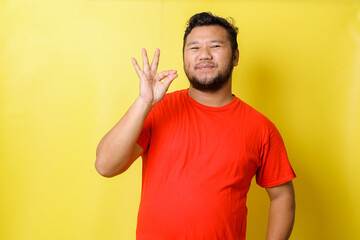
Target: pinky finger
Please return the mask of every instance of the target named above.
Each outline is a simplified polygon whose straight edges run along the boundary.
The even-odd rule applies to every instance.
[[[136,74],[140,77],[141,70],[135,58],[131,58],[132,62],[136,72],[138,73]]]

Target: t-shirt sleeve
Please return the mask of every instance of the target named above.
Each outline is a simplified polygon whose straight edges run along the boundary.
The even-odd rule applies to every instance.
[[[147,149],[149,145],[151,135],[152,117],[152,112],[151,110],[145,121],[139,136],[137,142],[138,145],[143,148],[144,152],[148,150]]]
[[[263,187],[272,187],[280,185],[285,183],[291,180],[296,177],[296,176],[290,164],[285,147],[283,140],[278,130],[274,126],[270,133],[265,139],[264,144],[262,148],[261,159],[261,165],[256,174],[256,178],[257,184]]]

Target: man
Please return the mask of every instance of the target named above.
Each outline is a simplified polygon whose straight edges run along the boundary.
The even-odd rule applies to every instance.
[[[295,175],[289,163],[284,145],[279,133],[273,124],[265,117],[232,94],[231,89],[233,67],[238,65],[239,53],[236,38],[238,29],[224,19],[208,13],[201,13],[193,16],[189,21],[184,37],[183,53],[184,69],[191,86],[187,89],[165,94],[170,84],[177,76],[175,69],[157,73],[160,51],[156,49],[152,64],[149,63],[146,51],[142,51],[143,69],[140,68],[136,60],[132,59],[136,71],[140,79],[140,87],[139,96],[124,116],[100,142],[97,151],[96,168],[101,175],[111,177],[124,172],[141,154],[143,161],[143,174],[141,200],[138,216],[137,239],[191,239],[222,240],[245,239],[247,210],[246,205],[246,197],[252,178],[256,175],[257,183],[266,189],[271,201],[269,215],[267,239],[288,239],[293,226],[295,205],[292,181]]]

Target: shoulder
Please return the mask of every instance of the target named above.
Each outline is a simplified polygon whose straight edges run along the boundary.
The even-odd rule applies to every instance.
[[[257,128],[264,128],[264,130],[272,131],[276,127],[275,126],[272,121],[267,118],[264,114],[257,110],[253,107],[246,103],[241,100],[240,101],[240,108],[244,118],[245,118],[247,123]]]
[[[264,145],[268,144],[273,135],[279,135],[278,131],[274,123],[267,117],[262,113],[243,101],[241,101],[240,106],[242,114],[241,115],[241,127],[246,135],[248,139],[252,139],[251,143],[258,143],[254,145],[257,145],[261,149]]]

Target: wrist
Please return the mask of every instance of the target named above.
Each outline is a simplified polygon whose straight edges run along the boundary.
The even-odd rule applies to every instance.
[[[148,101],[144,99],[140,96],[136,99],[135,103],[141,107],[142,108],[148,111],[150,111],[153,106],[153,103],[150,101]]]

